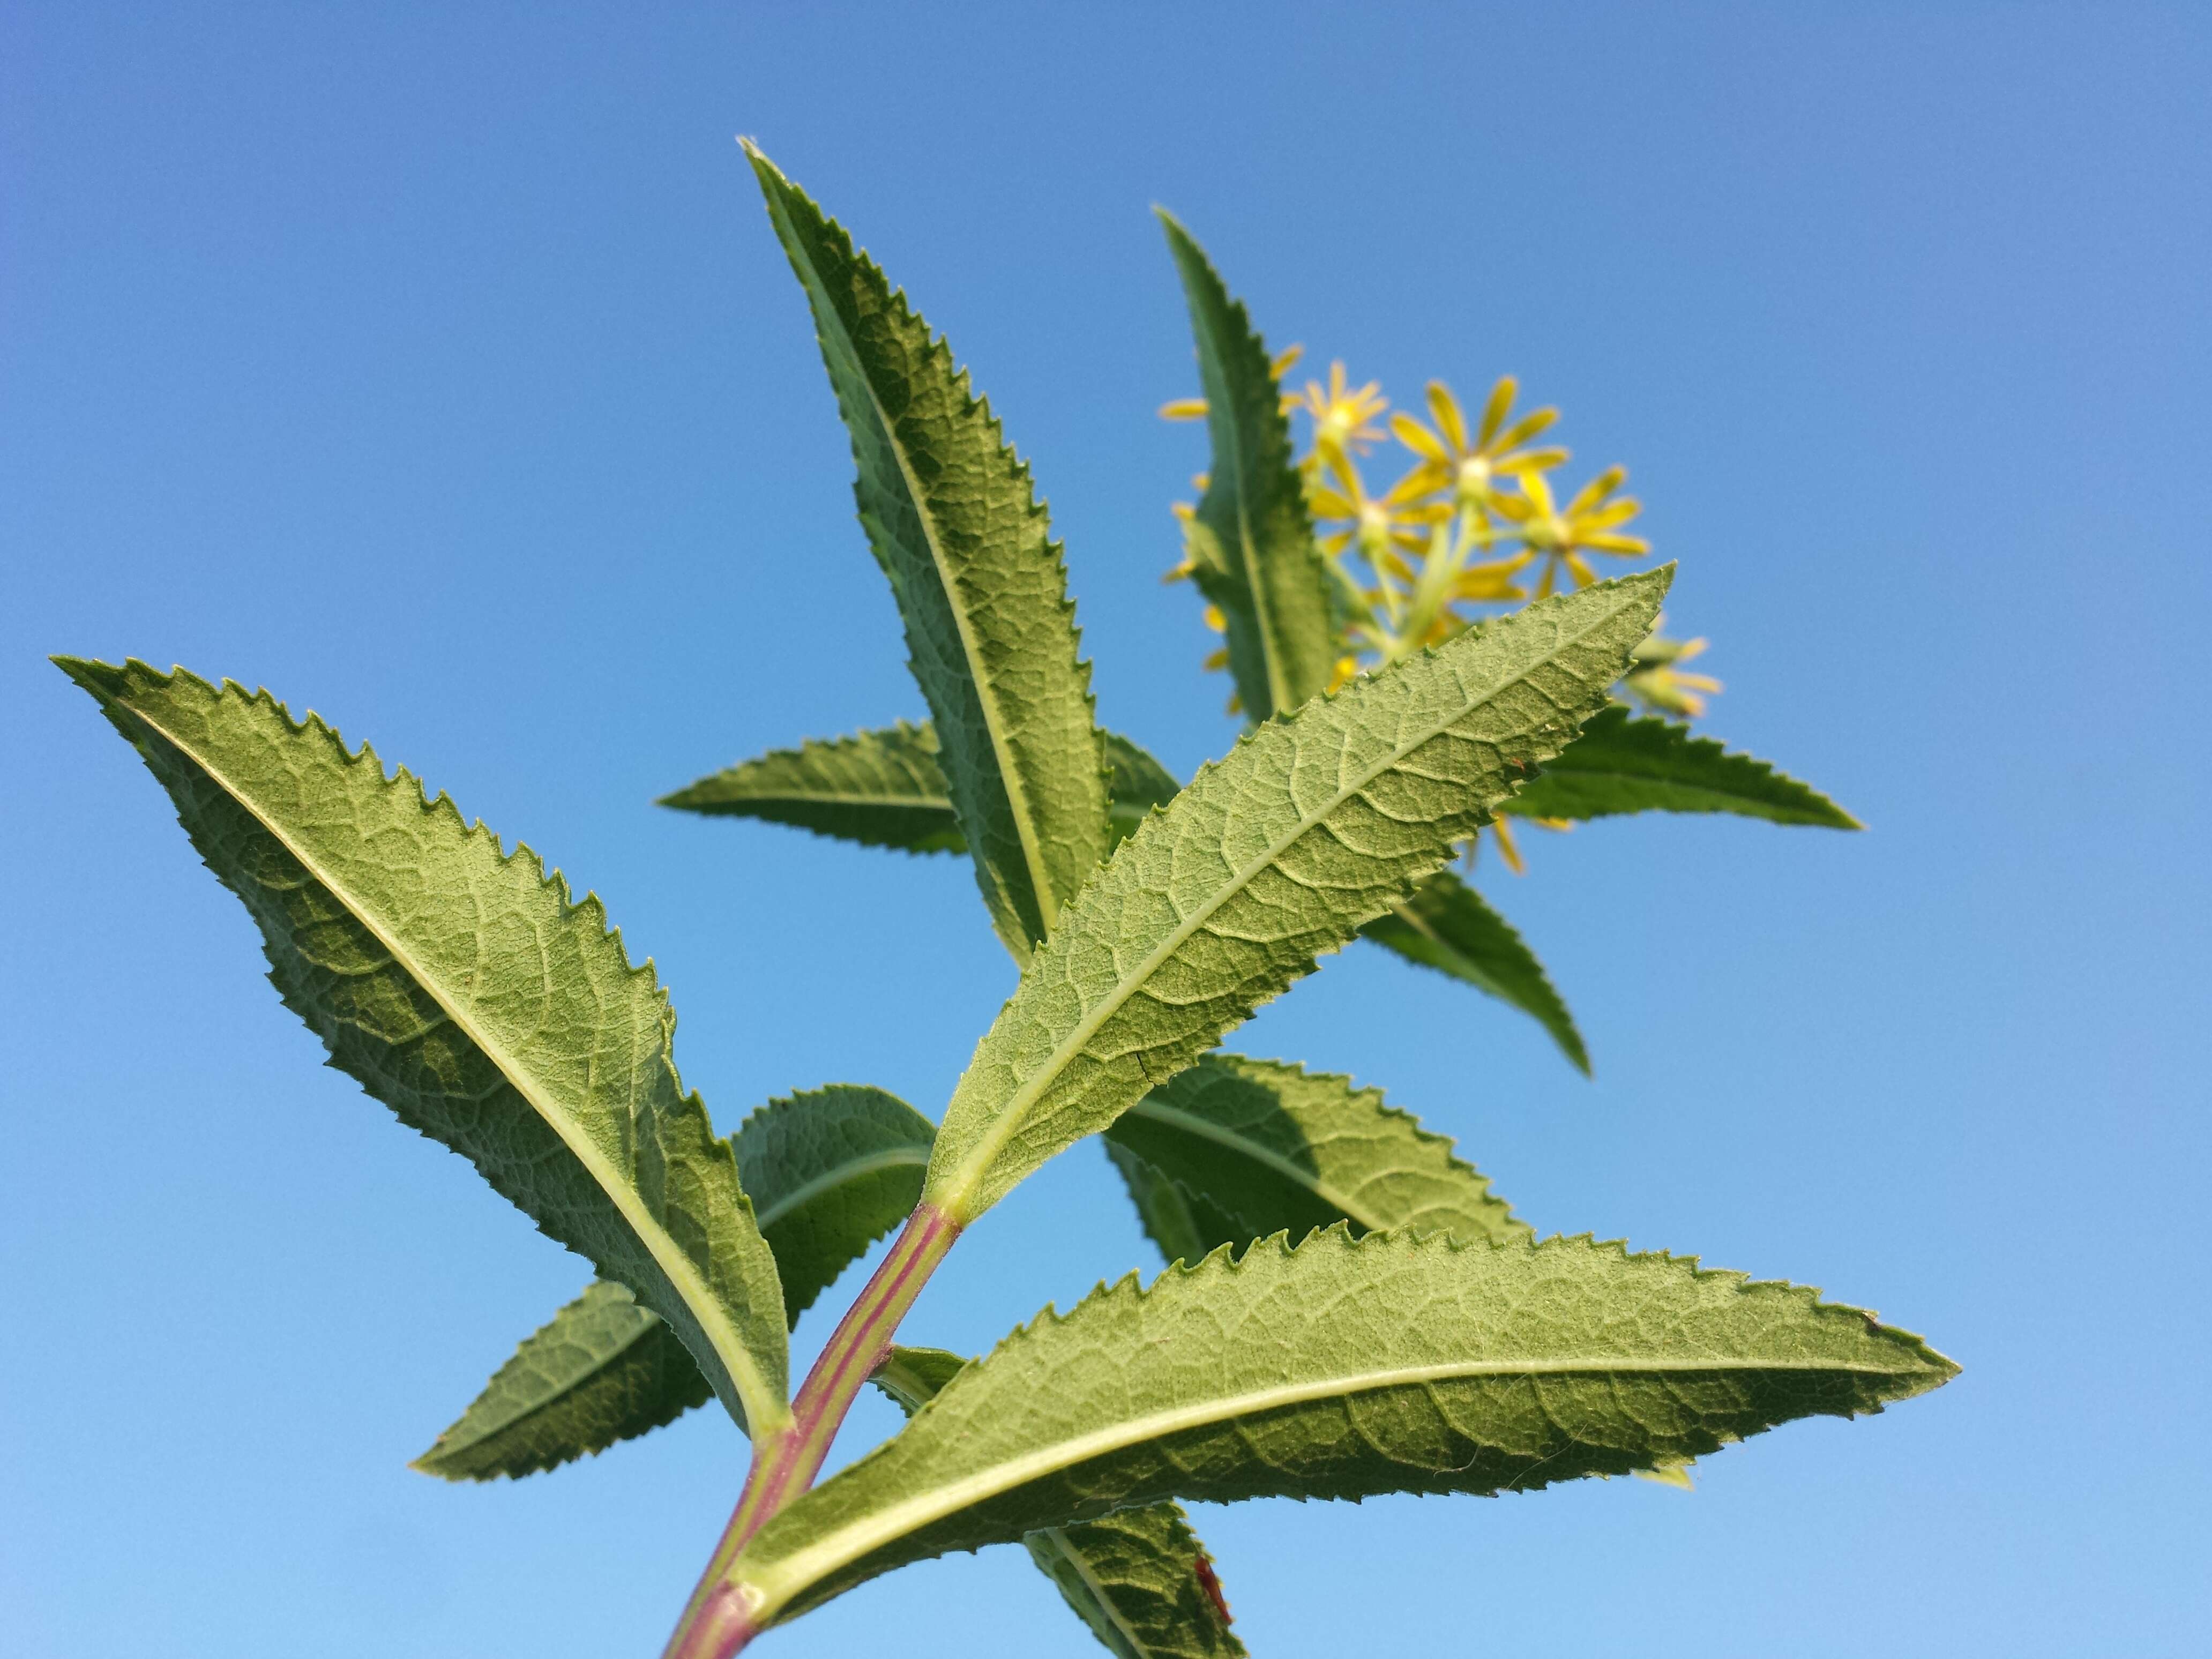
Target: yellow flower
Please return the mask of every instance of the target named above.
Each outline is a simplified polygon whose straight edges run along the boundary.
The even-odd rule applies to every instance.
[[[1432,475],[1435,489],[1450,488],[1462,505],[1489,506],[1499,479],[1536,474],[1564,464],[1569,455],[1564,448],[1520,448],[1558,420],[1558,410],[1549,407],[1510,420],[1518,382],[1510,375],[1499,379],[1487,399],[1480,425],[1470,441],[1467,422],[1455,397],[1441,380],[1428,383],[1427,398],[1435,428],[1403,412],[1392,416],[1390,425],[1398,440],[1420,457]]]
[[[1158,410],[1159,417],[1171,421],[1194,421],[1206,418],[1210,406],[1203,397],[1175,399],[1163,404]],[[1283,375],[1302,357],[1303,345],[1294,343],[1271,360],[1270,369],[1272,375],[1279,384]],[[1282,408],[1285,414],[1302,402],[1296,393],[1283,393]]]
[[[1332,362],[1328,386],[1309,380],[1302,404],[1312,419],[1316,451],[1322,454],[1364,453],[1369,445],[1385,435],[1381,428],[1371,424],[1388,407],[1388,400],[1381,395],[1379,382],[1372,381],[1355,389],[1350,387],[1343,362]]]
[[[1723,683],[1707,674],[1680,672],[1675,665],[1700,655],[1709,645],[1703,636],[1685,641],[1669,639],[1656,632],[1634,652],[1634,665],[1620,683],[1644,707],[1692,719],[1705,713],[1707,696],[1723,691]]]
[[[1642,538],[1618,533],[1617,527],[1635,518],[1642,506],[1634,497],[1613,497],[1626,477],[1626,469],[1615,465],[1589,483],[1562,508],[1557,503],[1547,479],[1538,471],[1518,475],[1519,495],[1498,495],[1491,504],[1531,552],[1547,561],[1536,597],[1547,597],[1554,590],[1559,568],[1566,568],[1578,587],[1596,580],[1583,554],[1594,551],[1626,558],[1649,555],[1650,545]]]
[[[1329,555],[1338,555],[1356,543],[1360,553],[1379,569],[1388,568],[1405,580],[1413,578],[1401,550],[1419,552],[1428,545],[1431,526],[1450,516],[1450,508],[1433,501],[1433,489],[1424,469],[1415,468],[1379,497],[1370,497],[1355,462],[1341,450],[1329,449],[1320,457],[1327,477],[1310,489],[1309,501],[1315,515],[1322,520],[1346,522],[1321,538],[1321,545]]]

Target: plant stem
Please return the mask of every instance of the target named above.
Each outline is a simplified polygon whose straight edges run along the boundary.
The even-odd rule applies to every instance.
[[[897,1326],[962,1231],[945,1212],[927,1203],[915,1210],[885,1258],[839,1323],[793,1402],[793,1425],[779,1436],[757,1443],[753,1462],[738,1503],[666,1649],[662,1659],[731,1659],[757,1632],[751,1620],[757,1601],[729,1571],[749,1540],[784,1505],[811,1486],[842,1421],[870,1374],[888,1356]]]

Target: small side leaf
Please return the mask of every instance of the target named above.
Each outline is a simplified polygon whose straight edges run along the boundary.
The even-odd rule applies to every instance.
[[[1170,1502],[1120,1511],[1095,1521],[1029,1532],[1022,1540],[1034,1563],[1052,1580],[1063,1599],[1117,1659],[1239,1659],[1249,1650],[1233,1633],[1212,1559],[1180,1505]]]
[[[1206,489],[1185,530],[1194,581],[1224,618],[1230,664],[1243,710],[1255,723],[1297,708],[1328,686],[1335,655],[1329,577],[1316,544],[1270,357],[1243,305],[1231,295],[1202,248],[1171,216],[1159,213],[1188,302],[1212,448]]]
[[[1248,1650],[1231,1632],[1229,1613],[1209,1556],[1180,1506],[1170,1502],[1122,1511],[1096,1521],[1030,1532],[1022,1540],[1033,1560],[1059,1589],[1065,1601],[1117,1659],[1242,1659]],[[942,1350],[896,1348],[872,1378],[912,1417],[969,1363]]]
[[[1419,1232],[1443,1231],[1463,1240],[1519,1238],[1529,1233],[1478,1171],[1453,1156],[1451,1140],[1423,1129],[1414,1117],[1385,1105],[1380,1090],[1356,1088],[1347,1078],[1308,1072],[1294,1065],[1216,1052],[1152,1091],[1104,1132],[1109,1148],[1146,1166],[1157,1180],[1141,1184],[1117,1156],[1150,1233],[1169,1259],[1194,1261],[1221,1244],[1237,1248],[1282,1231],[1293,1239],[1343,1220],[1359,1233],[1406,1228]]]
[[[656,1429],[711,1396],[706,1382],[665,1323],[635,1302],[627,1288],[603,1279],[526,1341],[468,1410],[413,1467],[451,1480],[518,1476],[551,1468]],[[835,1085],[769,1103],[750,1115],[732,1138],[740,1171],[757,1202],[758,1224],[773,1248],[791,1322],[848,1266],[909,1212],[917,1200],[934,1129],[926,1118],[886,1091],[861,1085]]]
[[[919,1198],[936,1128],[925,1116],[890,1092],[863,1085],[832,1085],[769,1102],[749,1115],[732,1139],[741,1173],[755,1196],[760,1227],[774,1251],[792,1322],[876,1241],[908,1216]]]
[[[925,1200],[964,1225],[1053,1154],[1108,1124],[1355,934],[1359,927],[1404,901],[1512,791],[1524,769],[1563,749],[1648,631],[1672,572],[1664,570],[1589,586],[1497,619],[1255,730],[1124,842],[1073,906],[981,1042],[952,1096],[933,1155]]]
[[[709,775],[659,800],[659,805],[712,816],[744,817],[801,827],[829,837],[917,853],[965,853],[966,846],[939,760],[933,726],[901,723],[835,739],[805,741],[798,749],[776,750]],[[1109,776],[1109,840],[1115,843],[1133,831],[1154,806],[1166,805],[1182,787],[1163,764],[1135,742],[1112,732],[1103,733]]]
[[[1533,817],[1576,820],[1652,811],[1686,813],[1729,813],[1785,824],[1856,830],[1863,827],[1856,819],[1817,791],[1754,757],[1730,752],[1717,741],[1696,736],[1688,726],[1656,717],[1636,718],[1618,704],[1589,720],[1577,739],[1551,761],[1503,810]]]
[[[1064,1317],[1049,1310],[954,1376],[899,1435],[790,1504],[753,1536],[728,1573],[763,1623],[790,1616],[857,1583],[908,1563],[1170,1499],[1358,1498],[1389,1492],[1483,1494],[1669,1466],[1801,1417],[1868,1413],[1942,1385],[1958,1368],[1919,1340],[1811,1291],[1583,1239],[1463,1244],[1444,1234],[1375,1233],[1356,1240],[1340,1227],[1291,1247],[1280,1235],[1249,1250],[1098,1290]]]
[[[657,805],[707,815],[748,817],[799,827],[824,836],[917,853],[964,852],[965,846],[938,760],[935,735],[930,726],[900,724],[830,740],[808,739],[795,749],[778,750],[710,775],[660,799]]]
[[[1025,466],[1002,441],[1000,426],[950,352],[847,234],[750,143],[745,147],[776,231],[810,303],[828,373],[853,444],[860,517],[902,611],[913,672],[931,710],[950,793],[994,925],[1018,962],[1051,932],[1059,913],[1107,849],[1106,769],[1060,555]]]
[[[1520,934],[1474,890],[1447,869],[1426,878],[1410,898],[1361,928],[1363,936],[1413,962],[1469,983],[1537,1019],[1571,1062],[1587,1076],[1590,1066],[1585,1045],[1569,1010]]]
[[[682,1089],[672,1057],[674,1016],[650,966],[633,967],[595,896],[579,903],[526,847],[508,854],[482,824],[468,825],[446,795],[431,801],[404,769],[389,779],[372,750],[350,751],[317,716],[298,723],[270,696],[149,668],[56,659],[138,752],[169,793],[196,849],[257,922],[278,994],[324,1042],[331,1060],[410,1126],[468,1158],[496,1190],[672,1325],[733,1416],[760,1429],[787,1424],[787,1328],[775,1266],[741,1186],[731,1146],[714,1135],[703,1103]]]
[[[599,1279],[523,1343],[467,1409],[410,1468],[450,1480],[487,1480],[545,1471],[661,1426],[713,1397],[712,1389],[666,1322],[638,1304],[626,1286]]]

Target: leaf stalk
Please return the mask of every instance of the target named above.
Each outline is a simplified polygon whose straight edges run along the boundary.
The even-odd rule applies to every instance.
[[[942,1210],[925,1201],[913,1212],[889,1253],[840,1322],[793,1404],[793,1425],[780,1435],[757,1442],[751,1469],[733,1514],[665,1651],[663,1659],[732,1659],[758,1632],[751,1620],[760,1597],[748,1586],[729,1577],[730,1569],[754,1534],[781,1508],[811,1486],[847,1413],[872,1372],[887,1358],[901,1321],[960,1234],[961,1225]]]

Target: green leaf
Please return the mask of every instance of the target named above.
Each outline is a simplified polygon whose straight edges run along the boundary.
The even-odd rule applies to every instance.
[[[1179,1504],[1164,1503],[1127,1510],[1093,1521],[1029,1532],[1022,1540],[1034,1563],[1051,1578],[1065,1601],[1116,1659],[1226,1659],[1249,1651],[1232,1632],[1211,1558]]]
[[[464,1413],[410,1468],[451,1480],[486,1480],[546,1471],[661,1426],[713,1397],[712,1388],[667,1323],[637,1304],[626,1285],[599,1279],[521,1345]]]
[[[56,662],[91,695],[167,790],[198,851],[259,925],[274,985],[344,1070],[411,1127],[468,1158],[496,1190],[672,1324],[734,1417],[775,1428],[787,1423],[786,1325],[775,1262],[753,1218],[729,1144],[714,1137],[703,1103],[682,1090],[671,1055],[674,1016],[650,966],[633,968],[595,896],[578,902],[526,847],[507,854],[489,830],[465,823],[447,796],[432,801],[404,769],[390,779],[371,750],[350,752],[315,715],[299,724],[270,696],[131,662],[121,667],[64,658]]]
[[[1412,897],[1362,927],[1362,935],[1410,960],[1473,985],[1536,1018],[1573,1064],[1586,1075],[1591,1071],[1585,1045],[1570,1012],[1520,934],[1474,890],[1446,869],[1423,881]]]
[[[1518,771],[1557,752],[1595,708],[1650,624],[1670,575],[1664,570],[1593,586],[1496,619],[1254,731],[1121,846],[1031,963],[958,1084],[939,1136],[924,1199],[963,1225],[1050,1156],[1108,1124],[1354,934],[1362,924],[1401,902],[1511,792]]]
[[[939,762],[933,730],[902,723],[830,740],[808,739],[796,749],[778,750],[721,770],[659,799],[658,805],[707,815],[748,817],[803,828],[821,836],[916,853],[965,852],[965,845]]]
[[[1729,752],[1720,743],[1697,736],[1686,726],[1654,717],[1636,718],[1618,704],[1590,720],[1579,738],[1553,760],[1503,810],[1530,817],[1581,819],[1650,811],[1690,813],[1727,812],[1782,823],[1856,830],[1863,826],[1821,793],[1752,757]]]
[[[1248,1651],[1229,1629],[1229,1616],[1206,1552],[1180,1506],[1171,1502],[1125,1510],[1089,1522],[1038,1529],[1022,1539],[1035,1564],[1050,1578],[1069,1606],[1117,1659],[1237,1659]],[[872,1379],[912,1416],[966,1365],[961,1357],[941,1350],[895,1348]]]
[[[953,1377],[901,1434],[784,1509],[752,1539],[728,1571],[762,1624],[788,1616],[871,1577],[910,1562],[1168,1499],[1356,1498],[1392,1492],[1484,1494],[1676,1464],[1797,1417],[1868,1413],[1942,1384],[1957,1368],[1917,1338],[1800,1288],[1581,1239],[1492,1244],[1334,1229],[1292,1249],[1283,1237],[1166,1271],[1147,1289],[1132,1279],[1096,1291],[1065,1317],[1048,1311]]]
[[[546,1469],[657,1428],[710,1397],[709,1387],[668,1328],[621,1285],[601,1280],[525,1342],[466,1412],[413,1467],[446,1478],[483,1480]],[[773,1249],[791,1322],[851,1263],[910,1212],[918,1196],[934,1129],[926,1118],[888,1092],[862,1085],[836,1085],[769,1103],[749,1115],[732,1139],[739,1170],[756,1203],[758,1224]]]
[[[911,1418],[972,1361],[963,1356],[942,1349],[896,1345],[869,1378]]]
[[[732,1139],[739,1170],[755,1199],[760,1228],[773,1249],[792,1322],[876,1241],[908,1217],[919,1198],[935,1131],[928,1119],[889,1092],[866,1085],[833,1085],[770,1102],[749,1115]]]
[[[995,927],[1018,960],[1024,960],[1107,850],[1106,769],[1060,556],[1024,465],[1002,441],[998,421],[969,389],[950,350],[836,225],[750,144],[746,147],[777,234],[808,296],[827,369],[854,448],[860,517],[900,605],[914,673],[932,712],[950,793]]]
[[[1529,1233],[1474,1169],[1453,1156],[1451,1140],[1423,1129],[1413,1116],[1387,1106],[1379,1090],[1357,1088],[1345,1077],[1309,1073],[1295,1065],[1216,1052],[1150,1092],[1104,1132],[1108,1146],[1134,1158],[1176,1190],[1164,1205],[1157,1183],[1130,1182],[1151,1236],[1170,1260],[1195,1261],[1218,1245],[1243,1246],[1281,1231],[1295,1239],[1343,1219],[1358,1233],[1393,1229],[1449,1232],[1463,1240],[1518,1238]]]
[[[1171,215],[1159,213],[1186,294],[1195,340],[1212,447],[1207,488],[1185,531],[1195,583],[1225,619],[1230,665],[1243,709],[1254,723],[1296,709],[1327,687],[1336,655],[1328,575],[1313,533],[1276,376],[1243,304],[1232,297],[1201,247]]]
[[[711,775],[660,800],[658,804],[708,815],[744,817],[801,827],[826,836],[917,853],[963,853],[967,849],[938,757],[933,727],[901,723],[834,740],[808,740],[794,750],[779,750]],[[1182,787],[1161,763],[1130,739],[1109,732],[1103,734],[1109,769],[1109,840],[1116,843],[1136,828],[1153,806],[1170,801]]]

